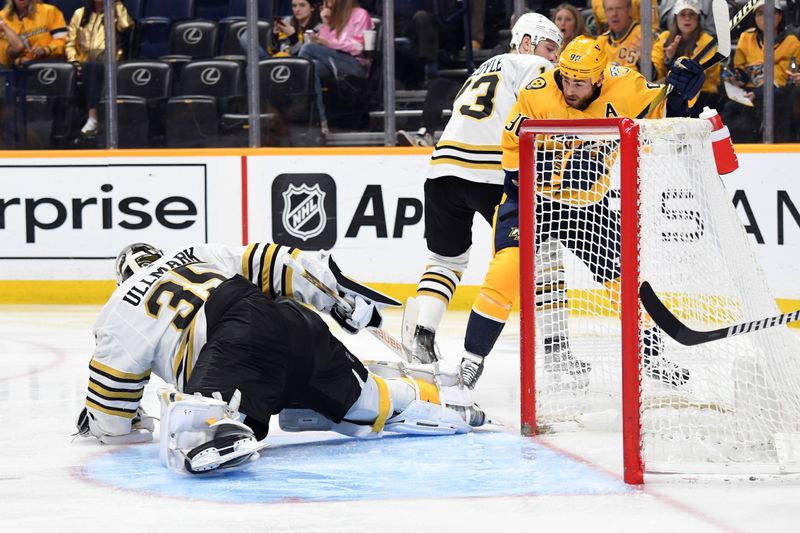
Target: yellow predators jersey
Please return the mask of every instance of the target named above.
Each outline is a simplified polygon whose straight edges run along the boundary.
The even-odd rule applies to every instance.
[[[652,49],[652,62],[656,71],[656,77],[658,81],[663,82],[668,72],[668,66],[665,62],[665,48],[670,44],[669,31],[661,32]],[[713,46],[701,57],[696,57],[697,54],[703,50],[714,37],[704,31],[700,35],[696,44],[689,56],[692,59],[701,63],[710,58],[716,53],[717,47]],[[717,93],[720,82],[721,66],[718,64],[705,71],[706,79],[701,89],[702,92],[713,93]]]
[[[15,15],[9,15],[9,10],[3,10],[1,14],[6,23],[26,44],[26,48],[18,59],[33,59],[32,48],[39,46],[51,48],[51,54],[46,59],[61,58],[64,54],[67,32],[67,26],[63,14],[57,7],[47,4],[39,3],[33,15],[20,18]],[[11,61],[7,53],[8,43],[3,33],[0,31],[0,64],[10,66]]]
[[[206,342],[206,318],[204,305],[214,290],[224,281],[238,274],[248,278],[266,294],[292,296],[295,290],[304,294],[318,291],[287,267],[283,259],[287,252],[296,257],[301,253],[297,249],[266,243],[233,248],[217,244],[200,244],[183,248],[165,255],[155,263],[137,272],[117,289],[103,308],[94,326],[96,345],[90,364],[90,374],[86,404],[105,434],[114,435],[128,434],[151,372],[182,391],[188,382],[198,354]]]
[[[626,67],[638,70],[637,61],[638,63],[641,53],[641,27],[638,22],[634,22],[619,38],[615,38],[610,30],[597,37],[597,42],[606,50],[609,64]]]
[[[748,88],[759,87],[764,83],[763,65],[764,61],[763,35],[757,35],[755,27],[741,33],[734,57],[734,68],[746,72],[749,77]],[[780,87],[787,85],[789,65],[793,56],[800,62],[800,41],[793,33],[785,32],[776,38],[774,50],[774,83]]]
[[[504,177],[501,165],[501,137],[506,117],[516,101],[519,91],[528,83],[553,67],[551,63],[542,57],[517,53],[498,55],[484,62],[466,81],[454,101],[451,117],[431,157],[427,179],[445,176],[454,176],[474,182],[502,184]]]
[[[591,5],[593,14],[598,25],[598,31],[604,31],[607,27],[607,20],[602,0],[592,0]],[[656,31],[659,23],[659,12],[657,0],[653,0],[651,4],[651,17],[653,30]],[[640,10],[641,0],[632,0],[631,5],[631,16],[637,23],[641,23]]]
[[[504,169],[514,171],[519,169],[519,129],[523,121],[528,118],[547,119],[616,118],[664,118],[666,109],[666,100],[661,102],[650,115],[644,116],[650,104],[660,91],[661,85],[649,83],[639,72],[622,67],[607,66],[603,74],[603,82],[595,99],[583,110],[572,108],[566,103],[560,85],[560,76],[557,69],[548,72],[528,85],[520,92],[517,102],[509,115],[503,130],[502,143],[503,155],[502,164]]]

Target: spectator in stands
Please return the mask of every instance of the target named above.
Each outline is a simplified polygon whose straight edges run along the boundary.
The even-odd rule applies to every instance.
[[[322,92],[322,78],[333,79],[348,75],[366,78],[369,72],[370,60],[364,53],[364,31],[373,28],[373,22],[368,12],[357,5],[357,0],[327,0],[320,12],[322,22],[317,33],[309,35],[309,42],[303,43],[298,56],[311,60],[315,67],[315,90],[322,134],[326,136],[329,132]]]
[[[678,0],[674,7],[675,13],[670,24],[669,30],[662,32],[654,44],[652,50],[652,61],[658,82],[663,83],[665,77],[677,58],[685,56],[701,62],[713,56],[716,51],[716,46],[711,47],[701,58],[694,55],[706,48],[713,38],[709,33],[705,32],[700,23],[701,10],[699,0]],[[693,109],[693,115],[697,116],[704,106],[717,108],[721,68],[719,64],[706,71],[706,78]]]
[[[673,17],[675,5],[679,0],[663,0],[659,5],[659,28],[663,30],[669,30]],[[701,12],[700,19],[700,23],[704,31],[713,35],[715,34],[715,29],[713,25],[712,8],[712,0],[699,0],[699,4]]]
[[[764,49],[764,0],[755,5],[755,27],[744,31],[740,36],[733,61],[734,72],[731,83],[746,90],[745,96],[755,104],[751,107],[730,100],[726,103],[722,114],[724,121],[729,128],[734,142],[758,142],[763,123]],[[796,75],[791,67],[793,60],[796,66],[800,60],[800,41],[794,33],[784,27],[783,16],[786,3],[782,0],[776,0],[775,6],[774,83],[774,138],[778,141],[795,141],[795,133],[793,119],[793,104],[796,97],[795,86],[789,83],[800,81],[800,76]]]
[[[641,52],[641,25],[631,17],[632,0],[603,0],[603,7],[607,18],[608,30],[597,38],[597,42],[604,47],[608,56],[608,64],[627,67],[637,70]]]
[[[603,0],[591,0],[591,4],[597,30],[598,33],[602,33],[609,29],[609,26]],[[652,12],[651,14],[652,26],[654,32],[658,30],[659,18],[658,0],[652,0],[651,7]],[[640,10],[641,0],[631,0],[631,10],[630,14],[634,21],[640,24]],[[708,0],[710,5],[710,0]]]
[[[439,0],[439,15],[430,11],[418,10],[399,33],[411,39],[415,50],[417,65],[412,66],[413,70],[423,70],[425,80],[429,81],[438,77],[440,55],[440,51],[450,49],[455,53],[458,47],[456,44],[463,33],[462,19],[457,19],[448,24],[443,23],[445,19],[461,7],[459,0]],[[471,48],[476,49],[482,48],[485,38],[486,0],[470,0],[470,20]],[[417,73],[412,73],[411,78],[418,78]]]
[[[81,130],[81,134],[90,135],[96,133],[98,125],[97,110],[103,86],[105,42],[104,13],[104,0],[85,0],[84,5],[75,11],[70,22],[65,50],[67,61],[76,65],[83,84],[88,110],[88,118]],[[115,29],[118,36],[128,31],[135,24],[121,0],[115,0]],[[118,38],[116,54],[118,60],[123,58],[123,49]]]
[[[552,20],[561,32],[563,37],[562,51],[572,39],[580,35],[591,37],[592,36],[587,27],[584,17],[576,7],[569,3],[563,3],[554,9]]]
[[[24,49],[24,44],[20,36],[7,25],[4,19],[0,15],[0,67],[10,67],[12,63],[10,56],[18,56]]]
[[[67,35],[66,25],[63,14],[58,8],[52,5],[43,3],[39,0],[7,0],[5,7],[0,12],[0,18],[4,19],[3,36],[6,38],[0,39],[0,62],[9,65],[23,66],[33,60],[59,59],[64,56],[65,39]],[[18,37],[8,37],[12,33]],[[19,50],[19,41],[23,46]]]
[[[304,43],[304,32],[309,31],[317,31],[321,21],[319,11],[319,6],[311,0],[291,0],[292,16],[282,18],[276,17],[273,29],[275,36],[274,46],[270,50],[270,54],[277,57],[292,56],[298,55],[300,49]]]

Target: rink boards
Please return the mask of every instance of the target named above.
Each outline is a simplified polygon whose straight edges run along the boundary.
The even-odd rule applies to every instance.
[[[427,257],[424,235],[423,188],[430,150],[417,148],[321,148],[317,149],[254,149],[154,151],[138,150],[75,152],[7,152],[0,154],[0,302],[37,303],[102,303],[112,289],[112,259],[120,248],[129,242],[148,241],[167,249],[193,242],[224,242],[232,245],[256,241],[277,241],[309,250],[331,249],[345,272],[403,298],[412,294]],[[746,145],[737,147],[741,169],[723,178],[770,285],[785,310],[800,305],[800,285],[795,281],[793,258],[800,257],[800,185],[793,170],[800,166],[799,145],[766,146]],[[475,219],[471,262],[453,306],[469,308],[490,258],[491,229],[480,218]]]

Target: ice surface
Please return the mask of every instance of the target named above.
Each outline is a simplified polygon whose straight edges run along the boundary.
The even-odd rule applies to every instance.
[[[476,392],[477,400],[493,419],[502,421],[509,431],[448,437],[395,437],[377,441],[356,441],[331,434],[285,434],[274,423],[270,431],[271,445],[249,471],[205,478],[176,475],[159,466],[157,444],[123,447],[101,446],[91,439],[72,439],[75,418],[83,402],[93,338],[90,330],[99,307],[53,306],[4,306],[0,308],[0,439],[4,453],[0,465],[0,531],[209,531],[231,533],[247,531],[404,531],[500,532],[511,531],[800,531],[800,485],[759,482],[711,483],[654,483],[641,488],[628,488],[622,482],[620,439],[613,434],[567,433],[532,439],[518,437],[518,338],[513,319],[490,358]],[[444,355],[458,359],[467,313],[449,313],[438,336]],[[393,355],[372,337],[341,335],[342,340],[363,359],[393,359]],[[154,415],[158,410],[153,379],[145,395],[144,406]],[[385,327],[399,335],[400,312],[388,314]]]

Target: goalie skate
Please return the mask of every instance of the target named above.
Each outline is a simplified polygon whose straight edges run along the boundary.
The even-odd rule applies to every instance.
[[[215,470],[236,469],[243,468],[260,457],[258,452],[269,445],[265,443],[257,441],[251,429],[242,423],[230,420],[222,420],[216,424],[216,431],[212,440],[197,447],[185,454],[184,466],[190,474],[204,474]]]

